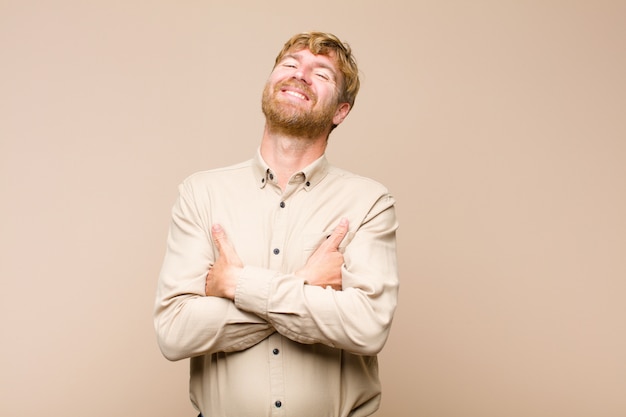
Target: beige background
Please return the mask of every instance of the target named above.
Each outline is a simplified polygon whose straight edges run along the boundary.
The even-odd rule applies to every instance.
[[[151,319],[155,286],[177,184],[190,173],[251,158],[261,137],[260,93],[275,56],[284,41],[295,32],[316,29],[334,32],[352,44],[362,69],[362,91],[351,116],[331,137],[329,156],[333,163],[385,182],[397,197],[400,220],[401,299],[391,337],[381,357],[384,398],[379,417],[589,417],[624,417],[626,409],[626,1],[330,1],[307,2],[102,0],[84,1],[0,1],[0,331],[0,416],[194,416],[187,398],[187,362],[166,362],[157,349]]]

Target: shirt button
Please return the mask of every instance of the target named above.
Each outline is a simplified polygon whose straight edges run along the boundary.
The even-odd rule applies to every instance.
[[[305,184],[307,187],[311,185],[311,184],[308,180]]]
[[[277,408],[280,408],[282,406],[282,402],[278,400],[276,401],[274,402],[276,403],[274,403]]]
[[[286,206],[285,202],[280,202],[280,207],[283,208]]]
[[[271,172],[269,175],[270,180],[273,180],[274,178],[273,174]]]
[[[274,248],[276,249],[273,249],[273,252],[276,256],[277,255],[281,252],[280,251],[278,248]]]
[[[279,349],[275,348],[275,350],[274,348],[272,352],[274,355],[278,355],[279,353]]]

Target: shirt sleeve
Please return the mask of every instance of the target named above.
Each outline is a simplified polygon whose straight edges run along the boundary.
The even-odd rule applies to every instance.
[[[339,291],[305,284],[304,280],[292,274],[285,274],[257,267],[245,267],[236,288],[235,303],[240,309],[252,312],[266,319],[281,334],[297,342],[309,344],[320,343],[363,355],[376,355],[386,342],[397,303],[399,283],[396,252],[396,232],[398,225],[392,196],[387,194],[382,196],[373,204],[366,217],[355,222],[358,226],[351,240],[345,247],[342,274],[343,289]],[[356,219],[350,219],[350,228]]]
[[[209,266],[214,261],[215,257],[207,219],[200,214],[191,190],[184,184],[179,187],[180,195],[172,211],[172,220],[167,240],[166,252],[158,282],[155,308],[154,323],[160,349],[167,359],[176,360],[221,351],[229,352],[243,350],[260,342],[275,331],[265,320],[257,315],[237,309],[233,301],[218,297],[205,296],[205,281]]]

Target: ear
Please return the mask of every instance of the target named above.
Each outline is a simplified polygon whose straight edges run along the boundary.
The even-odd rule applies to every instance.
[[[335,125],[339,125],[347,116],[351,108],[349,103],[340,103],[337,108],[337,109],[333,118],[333,124]]]

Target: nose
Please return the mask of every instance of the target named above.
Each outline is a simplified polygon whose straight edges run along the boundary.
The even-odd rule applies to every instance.
[[[294,74],[294,78],[303,82],[307,84],[311,84],[310,73],[305,67],[299,67]]]

